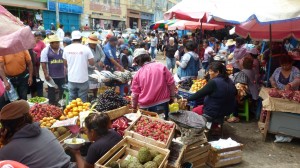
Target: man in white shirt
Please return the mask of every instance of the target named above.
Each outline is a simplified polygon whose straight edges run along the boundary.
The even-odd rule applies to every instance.
[[[58,26],[60,27],[58,28],[56,33],[60,40],[61,41],[62,41],[65,35],[65,34],[63,30],[64,26],[62,24]]]
[[[68,84],[70,99],[70,101],[75,99],[77,98],[81,98],[83,102],[87,101],[88,92],[89,88],[88,77],[88,65],[93,66],[94,66],[94,58],[93,54],[90,49],[86,46],[81,44],[82,39],[82,35],[80,31],[73,31],[72,34],[72,44],[68,45],[64,50],[63,57],[65,66],[67,66],[68,70],[68,79],[69,83]]]

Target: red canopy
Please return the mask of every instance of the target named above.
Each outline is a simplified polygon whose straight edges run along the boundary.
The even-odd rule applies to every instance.
[[[260,24],[255,20],[254,19],[250,21],[243,23],[239,25],[236,25],[235,29],[235,33],[245,38],[249,35],[252,39],[260,40],[264,39],[268,39],[270,38],[270,34],[269,33],[270,29],[269,24]],[[297,20],[293,21],[289,21],[276,23],[272,23],[272,39],[275,40],[282,40],[285,38],[292,36],[299,40],[300,40],[300,20]]]
[[[198,21],[202,20],[202,22],[207,22],[207,18],[208,14],[214,10],[215,10],[215,5],[214,1],[216,0],[183,0],[177,4],[169,10],[164,14],[164,20],[168,20],[173,19],[174,16],[176,19],[194,21]]]

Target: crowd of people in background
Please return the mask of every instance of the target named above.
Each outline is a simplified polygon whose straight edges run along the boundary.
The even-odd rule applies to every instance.
[[[92,91],[94,97],[96,97],[99,84],[88,77],[95,69],[99,70],[120,71],[138,71],[142,66],[136,62],[136,58],[135,51],[142,49],[151,57],[150,61],[157,61],[157,54],[161,54],[162,59],[166,59],[166,67],[172,74],[177,76],[181,81],[190,78],[196,79],[199,76],[209,75],[209,71],[218,68],[209,66],[214,62],[221,62],[225,67],[234,69],[231,78],[235,81],[242,76],[247,78],[248,92],[255,102],[258,98],[258,90],[260,85],[265,84],[263,81],[268,81],[266,77],[271,77],[271,86],[283,89],[296,89],[299,85],[299,61],[294,61],[290,55],[299,55],[299,45],[292,44],[289,38],[282,42],[273,42],[272,53],[274,58],[269,62],[270,49],[268,43],[257,41],[250,41],[239,37],[228,39],[224,38],[220,39],[205,34],[201,34],[199,30],[193,33],[179,37],[177,31],[162,31],[154,30],[146,32],[140,31],[124,35],[120,32],[116,33],[112,27],[104,38],[101,34],[102,30],[93,32],[87,37],[84,38],[81,31],[64,32],[64,25],[60,25],[56,31],[52,30],[55,26],[49,30],[44,30],[42,22],[34,35],[37,43],[33,49],[5,56],[0,56],[0,67],[1,75],[7,90],[12,85],[16,88],[17,92],[21,99],[27,100],[27,93],[31,93],[31,96],[43,96],[43,81],[53,81],[57,84],[58,88],[49,87],[46,89],[48,93],[49,103],[57,105],[59,98],[61,98],[64,89],[62,86],[67,83],[70,94],[70,100],[80,97],[83,101],[87,101],[88,90]],[[1,108],[7,103],[7,98],[1,96]],[[229,121],[232,122],[238,122],[239,120],[235,114]],[[264,67],[268,67],[271,70],[267,73]]]

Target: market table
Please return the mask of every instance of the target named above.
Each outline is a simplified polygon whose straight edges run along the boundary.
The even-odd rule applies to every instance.
[[[284,122],[284,119],[287,119],[300,120],[300,103],[293,101],[291,101],[287,99],[270,97],[269,94],[270,88],[267,88],[263,87],[258,95],[263,99],[262,104],[262,110],[264,110],[267,112],[265,117],[263,112],[261,112],[260,117],[260,119],[258,123],[258,126],[260,130],[263,135],[263,139],[265,142],[268,132],[271,133],[277,134],[278,133],[295,137],[300,137],[299,134],[300,126],[296,125],[297,128],[294,128],[291,133],[288,129],[292,125],[296,126],[294,125],[292,121],[286,122]],[[277,122],[276,124],[278,127],[278,122],[280,122],[280,127],[285,128],[285,131],[270,131],[270,127],[272,123],[273,122]],[[273,114],[276,117],[272,117],[272,112]]]

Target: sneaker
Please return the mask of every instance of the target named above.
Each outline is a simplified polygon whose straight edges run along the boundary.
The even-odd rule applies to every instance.
[[[231,116],[228,120],[227,118],[227,122],[232,123],[236,123],[240,122],[240,119],[237,117],[232,116],[232,118]]]

